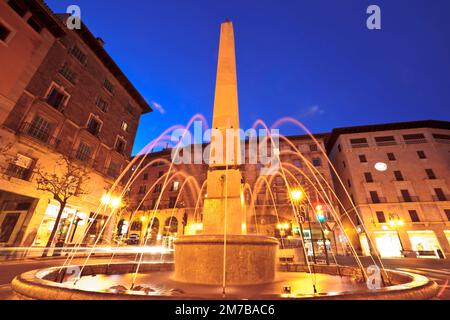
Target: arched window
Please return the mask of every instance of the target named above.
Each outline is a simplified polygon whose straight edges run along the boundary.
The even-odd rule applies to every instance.
[[[172,235],[177,233],[178,231],[178,221],[176,217],[171,217],[167,219],[166,218],[164,230],[167,236],[168,235]]]

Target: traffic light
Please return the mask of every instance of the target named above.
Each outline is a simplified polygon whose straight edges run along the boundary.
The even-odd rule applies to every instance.
[[[326,221],[326,217],[324,213],[323,206],[321,205],[317,205],[316,208],[316,215],[319,222],[322,223]]]

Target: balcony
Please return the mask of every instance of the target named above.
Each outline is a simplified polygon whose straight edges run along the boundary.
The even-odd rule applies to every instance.
[[[425,138],[422,138],[418,139],[411,139],[405,140],[405,144],[423,144],[427,143],[427,139]]]
[[[440,195],[442,196],[433,195],[433,201],[434,201],[440,202],[449,201],[450,197],[450,195]]]
[[[60,142],[60,140],[50,135],[49,131],[45,130],[34,125],[35,124],[27,123],[23,123],[20,128],[20,133],[27,136],[27,137],[31,137],[32,139],[41,143],[42,144],[46,145],[48,147],[55,148],[59,146]]]
[[[16,178],[21,180],[28,181],[30,180],[32,174],[32,170],[18,166],[14,164],[9,164],[8,168],[6,170],[6,175],[10,177]]]
[[[420,202],[420,198],[417,196],[412,196],[406,197],[400,196],[402,197],[398,197],[398,201],[402,203],[403,203]]]
[[[372,204],[378,204],[387,203],[387,199],[384,197],[378,197],[378,199],[367,198],[367,203]]]
[[[369,144],[367,143],[353,143],[355,144],[351,144],[351,147],[354,149],[360,148],[364,148],[369,147]]]

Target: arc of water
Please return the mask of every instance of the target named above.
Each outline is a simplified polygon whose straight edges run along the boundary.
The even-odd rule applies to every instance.
[[[273,127],[277,127],[285,122],[289,122],[298,126],[308,134],[315,142],[318,147],[320,151],[325,157],[335,175],[343,189],[355,212],[361,223],[361,225],[366,234],[369,241],[371,247],[375,248],[373,241],[366,230],[365,224],[350,195],[346,188],[344,183],[338,173],[336,169],[331,161],[328,157],[326,152],[321,145],[310,131],[299,121],[295,119],[287,117],[288,118],[283,118],[274,123]],[[375,250],[375,255],[378,259],[378,261],[382,269],[385,274],[386,279],[389,281],[389,276],[382,261],[381,257],[377,250]],[[350,222],[354,225],[353,220],[349,217]],[[376,263],[372,255],[370,255],[374,263]]]

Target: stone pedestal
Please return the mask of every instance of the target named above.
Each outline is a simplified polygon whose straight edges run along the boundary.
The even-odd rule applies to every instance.
[[[227,237],[226,262],[226,285],[240,285],[259,284],[272,282],[275,278],[278,243],[277,239],[262,236],[244,235],[231,235]],[[175,280],[180,282],[187,283],[210,285],[220,285],[223,283],[224,235],[198,235],[181,237],[175,241]]]

